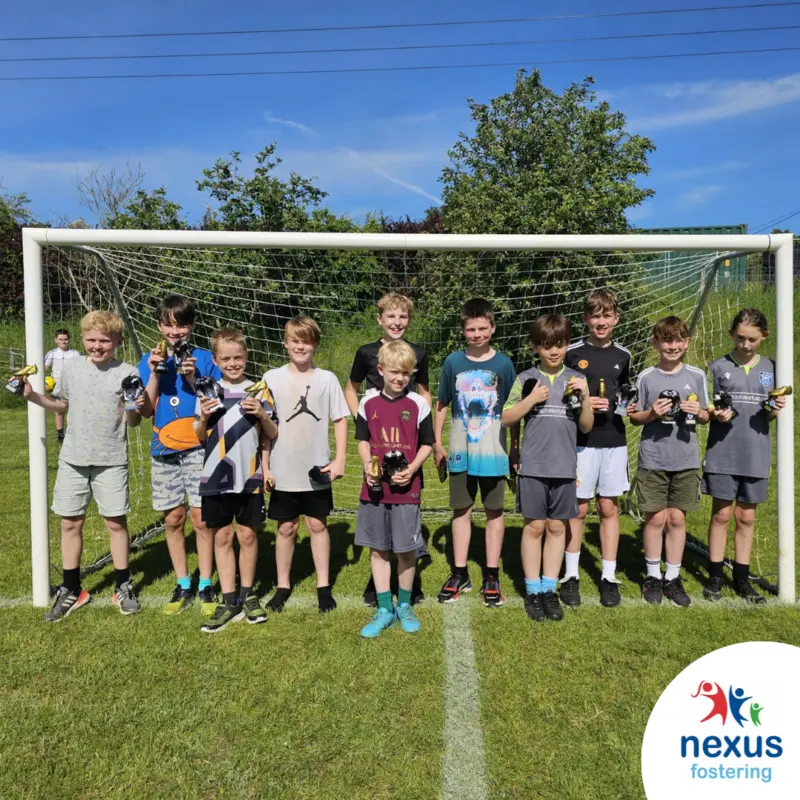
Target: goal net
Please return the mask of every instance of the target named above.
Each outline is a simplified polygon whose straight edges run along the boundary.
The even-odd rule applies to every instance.
[[[315,358],[317,366],[333,371],[344,388],[357,347],[380,338],[375,302],[387,291],[404,293],[415,302],[407,338],[427,348],[430,366],[430,386],[435,402],[440,368],[448,353],[463,347],[459,310],[464,300],[481,295],[495,304],[497,323],[494,347],[510,356],[520,371],[532,363],[528,326],[539,314],[555,312],[569,317],[575,341],[584,335],[583,300],[588,291],[604,285],[619,296],[621,320],[613,338],[631,351],[633,376],[657,359],[649,341],[653,322],[669,314],[678,315],[694,327],[686,362],[702,367],[729,350],[728,328],[736,311],[743,306],[758,306],[774,322],[776,290],[748,277],[747,256],[719,250],[698,251],[684,242],[672,250],[613,249],[528,251],[522,250],[427,249],[378,247],[158,247],[144,243],[124,246],[46,247],[41,250],[47,348],[57,328],[66,327],[79,348],[79,319],[89,309],[106,308],[121,311],[129,328],[122,357],[133,363],[161,339],[154,314],[161,297],[175,292],[188,296],[198,307],[199,321],[193,334],[194,345],[208,348],[210,336],[217,327],[237,327],[246,333],[249,349],[248,374],[254,378],[288,361],[282,344],[285,321],[300,313],[313,317],[322,327],[322,344]],[[146,422],[131,435],[132,536],[158,523],[150,503],[149,458],[151,429]],[[774,582],[779,572],[775,531],[776,507],[774,488],[769,501],[759,512],[752,570]],[[362,473],[350,424],[346,476],[333,487],[337,514],[352,514],[357,508]],[[449,514],[447,485],[440,483],[431,457],[424,467],[423,514]],[[107,551],[107,537],[97,516],[88,519],[84,562],[92,563]],[[709,506],[704,500],[703,509],[689,519],[690,532],[705,543]],[[631,473],[635,474],[640,430],[627,425]],[[54,562],[58,540],[53,536]]]

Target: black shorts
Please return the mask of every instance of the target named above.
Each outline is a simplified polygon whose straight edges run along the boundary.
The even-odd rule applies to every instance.
[[[234,520],[239,524],[249,527],[255,528],[263,524],[266,518],[266,514],[263,494],[246,494],[229,493],[217,495],[201,496],[201,517],[204,523],[211,529],[217,529],[230,525]]]
[[[273,490],[270,496],[268,515],[269,519],[281,522],[298,519],[301,515],[321,520],[325,520],[333,509],[333,496],[331,486],[321,490],[298,491],[298,492],[289,491]]]

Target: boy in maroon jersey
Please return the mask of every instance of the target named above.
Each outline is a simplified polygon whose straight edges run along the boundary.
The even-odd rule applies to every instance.
[[[383,344],[378,353],[378,367],[384,381],[383,391],[365,397],[360,403],[356,420],[356,437],[365,475],[356,522],[355,544],[370,548],[371,569],[376,589],[378,608],[373,619],[360,631],[363,638],[374,638],[398,620],[404,632],[415,633],[421,628],[411,603],[418,548],[423,545],[420,508],[422,483],[421,467],[433,448],[434,434],[430,404],[418,394],[407,389],[416,361],[414,352],[407,342],[399,340]],[[398,603],[395,611],[390,587],[391,569],[390,554],[396,553],[398,565]],[[374,474],[375,459],[381,475]]]

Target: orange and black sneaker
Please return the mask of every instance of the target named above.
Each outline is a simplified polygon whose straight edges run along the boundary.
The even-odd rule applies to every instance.
[[[504,598],[501,592],[499,580],[491,575],[484,578],[481,589],[481,594],[483,598],[484,605],[487,607],[500,607],[504,605]]]
[[[47,622],[56,622],[63,619],[74,611],[90,602],[92,596],[83,588],[77,591],[68,589],[67,587],[62,586],[58,588],[54,602],[50,611],[45,614],[44,619]]]
[[[460,575],[456,573],[452,573],[445,582],[437,598],[440,603],[452,603],[457,601],[462,593],[468,592],[472,590],[472,585],[468,574]]]

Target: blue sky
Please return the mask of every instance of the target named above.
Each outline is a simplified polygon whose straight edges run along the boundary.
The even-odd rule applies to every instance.
[[[329,193],[328,206],[356,217],[377,210],[391,216],[419,216],[440,197],[439,173],[460,130],[471,130],[466,97],[484,101],[513,88],[515,66],[470,70],[67,82],[0,82],[0,179],[5,191],[29,193],[35,213],[50,220],[90,215],[80,207],[73,181],[91,168],[142,164],[148,189],[163,185],[196,222],[208,202],[192,184],[215,159],[236,148],[246,158],[270,140],[277,140],[285,168],[312,177]],[[665,60],[541,65],[546,84],[558,89],[592,74],[599,94],[628,116],[630,131],[651,135],[658,148],[651,158],[652,173],[641,182],[656,189],[656,197],[630,215],[642,227],[749,223],[752,229],[800,207],[800,161],[797,144],[800,119],[800,52],[773,53]],[[601,5],[585,0],[562,2],[431,3],[414,0],[386,7],[358,0],[343,3],[295,2],[138,0],[133,4],[40,0],[33,6],[5,3],[0,11],[0,36],[196,31],[420,22],[708,6],[708,0],[610,0]],[[95,41],[0,42],[0,58],[83,55],[124,55],[467,43],[754,27],[800,25],[800,6],[640,17],[429,28]],[[0,63],[0,77],[163,72],[310,69],[503,62],[535,67],[541,60],[717,50],[792,47],[800,43],[800,29],[640,40],[524,45],[420,51],[90,62]],[[800,231],[800,215],[787,224]]]

